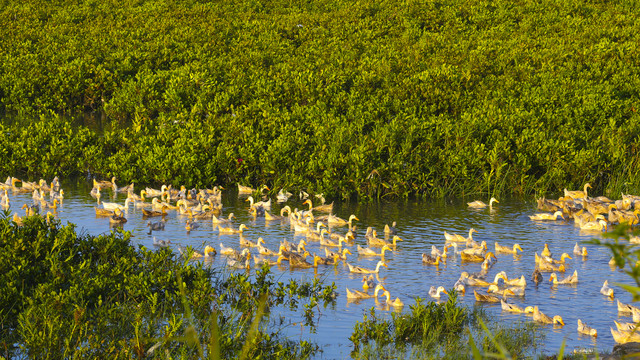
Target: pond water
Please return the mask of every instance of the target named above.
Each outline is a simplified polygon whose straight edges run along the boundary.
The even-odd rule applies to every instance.
[[[486,241],[492,252],[495,242],[510,246],[518,242],[524,250],[521,256],[498,254],[498,262],[488,273],[487,279],[492,280],[497,273],[504,270],[511,279],[525,275],[527,282],[525,298],[512,297],[510,301],[520,306],[537,305],[543,313],[563,316],[565,326],[542,326],[547,337],[540,351],[551,354],[557,352],[565,338],[567,350],[596,347],[602,351],[611,351],[615,343],[609,330],[615,319],[630,323],[631,317],[619,317],[615,299],[625,303],[631,302],[631,296],[618,286],[612,285],[615,291],[614,300],[599,294],[603,282],[633,284],[632,280],[620,270],[609,268],[611,254],[607,248],[581,243],[602,235],[582,232],[571,221],[533,222],[527,217],[537,211],[534,199],[501,199],[494,209],[472,210],[461,200],[428,202],[414,201],[375,204],[335,203],[334,214],[346,219],[352,214],[356,214],[359,236],[355,242],[365,247],[364,230],[369,225],[382,234],[383,226],[396,221],[398,234],[404,241],[398,243],[397,251],[385,255],[388,267],[380,270],[380,278],[393,297],[399,297],[405,304],[404,311],[408,311],[417,296],[430,302],[428,291],[431,286],[452,288],[462,271],[480,272],[480,263],[462,263],[459,256],[449,256],[446,266],[435,267],[422,265],[421,253],[429,253],[433,244],[442,250],[445,231],[466,236],[470,228],[475,228],[474,241]],[[361,289],[362,275],[351,274],[345,264],[334,267],[320,267],[315,275],[313,269],[291,270],[287,266],[271,268],[276,279],[312,280],[317,275],[328,284],[335,282],[339,296],[334,307],[319,307],[316,333],[310,333],[308,329],[300,326],[302,310],[296,315],[284,312],[289,325],[283,331],[293,339],[306,339],[321,345],[323,358],[348,358],[352,349],[348,339],[355,325],[375,304],[371,298],[358,303],[347,302],[345,288]],[[169,213],[165,230],[148,235],[147,220],[142,218],[141,210],[130,207],[124,229],[132,232],[134,243],[153,248],[153,236],[163,240],[171,240],[175,252],[177,245],[190,245],[199,250],[210,244],[219,250],[219,243],[240,249],[237,235],[219,235],[210,222],[202,221],[200,228],[187,234],[185,230],[186,217],[174,211]],[[253,241],[263,237],[267,247],[276,251],[281,239],[298,242],[305,236],[296,236],[289,223],[266,223],[263,217],[255,219],[248,214],[248,203],[233,188],[223,193],[223,215],[232,212],[236,215],[235,227],[243,223],[249,227],[244,236]],[[63,184],[65,198],[63,206],[57,210],[59,218],[76,224],[87,233],[97,235],[110,231],[108,218],[95,218],[96,200],[88,195],[92,186],[88,180]],[[543,273],[544,281],[537,286],[530,280],[534,267],[534,252],[540,253],[546,242],[555,258],[565,251],[574,258],[568,261],[567,276],[577,269],[580,282],[575,286],[559,285],[554,287],[549,281],[549,273]],[[507,313],[498,305],[482,303],[488,315],[503,322],[532,321],[530,316]],[[10,193],[12,209],[23,216],[22,204],[31,202],[31,195]],[[373,269],[378,259],[358,257],[353,245],[348,262]],[[579,334],[576,329],[578,319],[597,329],[598,339]],[[468,287],[466,295],[458,297],[462,304],[472,307],[476,304],[472,287]],[[587,259],[571,254],[576,242],[587,247],[589,254]],[[316,242],[308,242],[308,252],[324,255],[324,249]],[[283,205],[303,209],[307,207],[296,196]],[[125,194],[113,199],[109,190],[101,200],[124,203]],[[225,256],[218,255],[210,266],[225,267]],[[272,213],[279,214],[280,206],[273,200]],[[346,228],[335,227],[334,231],[345,234]],[[388,311],[377,309],[378,314],[390,316]],[[484,292],[485,288],[474,288]]]

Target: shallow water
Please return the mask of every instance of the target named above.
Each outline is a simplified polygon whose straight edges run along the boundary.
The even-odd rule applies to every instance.
[[[631,321],[631,317],[618,317],[616,299],[628,304],[632,297],[618,286],[613,285],[616,298],[612,300],[598,293],[604,282],[633,284],[632,280],[620,270],[612,270],[608,264],[611,255],[607,248],[586,244],[589,254],[586,260],[572,254],[574,244],[602,236],[597,233],[583,233],[570,222],[532,222],[527,216],[537,211],[533,200],[502,199],[492,210],[470,210],[463,201],[405,201],[383,204],[335,204],[334,213],[346,219],[352,214],[356,214],[359,233],[356,243],[365,246],[364,231],[368,225],[382,233],[383,226],[396,220],[398,234],[404,241],[399,243],[395,252],[386,254],[388,268],[381,268],[380,278],[393,297],[400,297],[405,303],[404,311],[408,311],[416,297],[431,301],[428,292],[430,286],[443,286],[449,290],[463,271],[478,272],[481,264],[461,263],[459,256],[449,256],[447,264],[438,268],[423,265],[420,258],[423,252],[430,253],[432,244],[442,250],[445,231],[466,236],[470,227],[477,229],[473,237],[478,242],[485,240],[492,252],[495,243],[511,246],[518,242],[525,252],[520,256],[498,254],[498,261],[486,278],[491,281],[498,272],[504,270],[511,279],[524,275],[528,282],[524,298],[513,297],[510,301],[520,306],[536,305],[547,315],[562,315],[565,327],[543,326],[547,336],[540,352],[557,353],[564,338],[567,350],[596,347],[602,351],[610,351],[615,344],[608,327],[615,327],[613,320]],[[315,334],[298,324],[303,318],[283,310],[282,314],[289,325],[283,331],[293,339],[305,339],[318,343],[323,350],[322,358],[348,358],[352,349],[348,340],[354,325],[376,304],[370,299],[357,303],[347,303],[345,288],[361,289],[362,275],[351,274],[345,264],[335,267],[320,267],[316,276],[312,269],[290,271],[287,266],[273,268],[272,272],[278,280],[294,279],[309,280],[318,275],[328,284],[335,282],[339,296],[334,307],[319,307]],[[240,249],[237,235],[218,235],[210,222],[203,221],[200,228],[187,234],[184,227],[187,217],[170,211],[165,231],[158,231],[150,235],[141,211],[132,207],[129,211],[124,229],[132,232],[134,243],[152,248],[153,236],[163,240],[171,240],[175,251],[177,245],[190,245],[201,250],[207,243],[219,250],[219,243]],[[108,218],[95,218],[96,200],[89,196],[90,182],[63,184],[66,199],[58,212],[59,219],[77,224],[80,230],[94,235],[111,232]],[[288,223],[265,223],[264,218],[253,219],[247,212],[248,203],[231,189],[223,196],[224,214],[232,212],[236,215],[235,228],[241,223],[249,225],[244,237],[254,241],[263,236],[268,248],[276,250],[282,238],[297,242],[305,237],[296,236]],[[551,285],[548,273],[543,273],[544,281],[537,286],[529,279],[534,268],[534,252],[540,252],[547,242],[555,258],[565,251],[574,258],[568,261],[567,276],[577,269],[580,283],[575,286]],[[500,305],[482,304],[488,315],[506,323],[532,321],[530,316],[502,312]],[[31,194],[10,193],[11,209],[23,216],[22,204],[31,202]],[[348,262],[373,269],[378,258],[359,258],[354,245]],[[598,339],[577,334],[577,318],[598,330]],[[468,287],[466,296],[458,296],[465,306],[474,307],[473,287]],[[310,242],[307,248],[310,253],[325,254],[318,243]],[[227,260],[219,254],[210,265],[223,268]],[[293,198],[286,204],[294,208],[306,208],[299,199]],[[112,194],[108,191],[102,200],[123,203],[126,196],[105,199]],[[273,213],[278,215],[280,207],[274,200]],[[378,308],[377,313],[389,316],[388,312]],[[334,231],[344,233],[347,229],[336,227]]]

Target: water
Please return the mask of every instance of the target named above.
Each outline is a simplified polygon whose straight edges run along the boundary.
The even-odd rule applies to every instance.
[[[632,280],[620,270],[612,270],[608,264],[611,256],[607,248],[581,243],[602,235],[582,232],[569,221],[533,222],[527,217],[537,211],[534,200],[502,199],[493,211],[468,209],[463,201],[405,201],[383,204],[335,204],[334,213],[345,219],[354,213],[358,218],[359,244],[365,247],[364,230],[368,225],[382,233],[383,226],[396,220],[398,233],[402,239],[395,252],[386,254],[388,268],[382,268],[380,278],[393,297],[399,297],[405,304],[405,312],[418,296],[429,301],[428,289],[432,286],[443,286],[449,290],[463,271],[480,272],[480,264],[464,263],[450,253],[447,264],[438,268],[421,264],[421,253],[430,253],[432,244],[442,249],[444,242],[443,231],[467,236],[469,228],[476,228],[474,239],[479,242],[485,240],[492,251],[495,242],[510,246],[518,242],[525,251],[519,256],[498,254],[498,262],[490,271],[486,279],[492,280],[497,272],[504,270],[511,279],[524,275],[528,282],[524,298],[513,297],[510,301],[520,306],[536,305],[547,315],[562,315],[566,326],[543,326],[547,336],[541,350],[546,353],[557,353],[564,338],[567,350],[596,347],[602,351],[610,351],[615,344],[608,327],[615,327],[613,320],[631,322],[631,317],[618,317],[616,299],[628,304],[632,298],[615,283],[633,284]],[[301,313],[282,312],[286,325],[284,333],[294,340],[305,339],[318,343],[323,350],[322,358],[348,358],[352,349],[348,340],[354,326],[375,304],[372,298],[355,304],[347,302],[345,288],[361,289],[362,275],[351,274],[345,264],[335,267],[320,267],[316,275],[312,269],[290,271],[287,266],[273,268],[272,272],[278,280],[296,279],[303,281],[319,276],[327,283],[335,282],[339,296],[334,307],[320,307],[316,318],[317,330],[314,334],[299,324],[303,321]],[[177,244],[202,249],[207,243],[219,250],[219,243],[240,249],[237,235],[218,235],[210,222],[203,221],[200,228],[187,235],[184,227],[187,217],[171,212],[165,230],[148,235],[147,220],[142,219],[141,210],[130,208],[124,229],[133,233],[133,243],[152,248],[153,238],[172,241],[175,252]],[[64,183],[65,197],[64,204],[58,211],[59,219],[77,224],[81,231],[95,235],[110,232],[109,219],[95,217],[96,200],[89,196],[90,182]],[[282,238],[297,242],[305,237],[296,236],[288,223],[265,223],[264,218],[253,219],[247,212],[248,202],[229,189],[223,196],[224,214],[232,212],[236,215],[235,228],[241,223],[249,225],[244,237],[254,241],[263,236],[268,248],[276,251]],[[536,286],[530,279],[534,266],[534,252],[540,253],[546,242],[556,259],[565,251],[572,256],[566,275],[578,270],[579,282],[576,286],[559,285],[554,287],[549,281],[549,273],[543,273],[545,281]],[[532,321],[530,316],[502,312],[500,305],[482,304],[488,315],[508,324],[518,321]],[[21,204],[31,203],[31,194],[10,193],[12,209],[22,215]],[[373,269],[378,258],[359,258],[353,246],[348,262]],[[577,318],[598,330],[598,339],[578,334]],[[616,289],[613,301],[598,293],[605,279]],[[576,242],[587,247],[590,256],[585,260],[571,253]],[[458,296],[461,304],[474,307],[473,287],[468,287],[466,296]],[[307,248],[310,253],[325,254],[318,243],[310,242]],[[286,204],[294,208],[307,209],[298,199],[293,198]],[[225,257],[218,255],[210,266],[225,267]],[[125,195],[112,199],[108,190],[102,200],[123,203]],[[279,214],[280,206],[274,202],[272,214]],[[378,315],[389,316],[389,312],[378,309]],[[347,229],[337,227],[334,231],[344,233]]]

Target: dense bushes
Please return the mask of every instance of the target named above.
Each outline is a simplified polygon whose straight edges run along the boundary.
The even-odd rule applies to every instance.
[[[77,233],[73,225],[62,226],[57,220],[48,222],[38,216],[26,218],[24,226],[13,224],[7,211],[0,219],[0,356],[44,358],[140,358],[150,354],[154,357],[205,357],[243,358],[274,357],[294,358],[307,357],[318,349],[305,341],[297,342],[281,338],[276,328],[267,330],[268,316],[261,316],[273,306],[286,305],[295,310],[304,305],[305,325],[313,326],[313,312],[317,304],[331,302],[335,286],[324,286],[318,282],[298,284],[275,283],[267,269],[257,270],[253,280],[242,274],[222,274],[201,263],[191,263],[178,258],[168,249],[153,251],[144,248],[136,249],[129,243],[130,234],[122,231],[96,237]],[[252,328],[254,320],[259,326]]]
[[[106,133],[76,167],[58,167],[58,173],[81,173],[90,168],[100,175],[117,175],[122,181],[171,182],[189,185],[245,183],[307,188],[339,197],[432,196],[553,191],[590,181],[598,190],[640,191],[637,179],[638,116],[640,79],[638,8],[624,2],[472,2],[384,3],[323,1],[308,3],[274,2],[141,1],[117,7],[88,0],[51,4],[33,0],[0,7],[0,104],[6,111],[30,114],[50,110],[72,114],[82,110],[104,110],[121,129]],[[29,167],[3,164],[1,170],[28,173]],[[79,143],[92,136],[78,131]],[[1,145],[0,152],[14,151]]]

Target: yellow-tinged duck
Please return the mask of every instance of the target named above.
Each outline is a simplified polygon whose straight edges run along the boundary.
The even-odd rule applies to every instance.
[[[375,283],[374,281],[374,277],[371,273],[368,278],[365,274],[362,279],[363,284],[363,286],[362,284],[364,290],[368,290],[369,288],[373,287]]]
[[[566,264],[565,259],[572,259],[570,255],[566,253],[562,253],[561,258],[560,260],[556,260],[548,256],[536,256],[535,259],[536,264],[540,263],[541,262],[545,262],[558,265],[561,264]]]
[[[578,324],[577,329],[579,333],[595,337],[597,337],[597,330],[588,326],[579,319],[578,318],[577,323]]]
[[[325,247],[324,249],[326,257],[334,257],[336,254],[338,257],[338,259],[345,261],[347,260],[347,254],[352,255],[352,254],[349,249],[345,248],[341,250],[343,251],[340,253],[341,252],[336,253],[331,251],[327,248]]]
[[[144,208],[141,209],[143,214],[143,217],[147,218],[150,217],[155,217],[160,216],[165,217],[167,214],[166,209],[169,207],[163,206],[161,209],[161,211],[152,210],[148,210]]]
[[[263,244],[265,243],[263,238],[261,237],[259,237],[255,243],[251,241],[244,238],[245,237],[240,237],[239,242],[241,247],[256,247],[260,246],[261,242]]]
[[[329,225],[336,226],[343,226],[348,225],[350,229],[353,226],[352,223],[355,220],[359,220],[353,213],[349,218],[348,220],[345,220],[337,216],[333,215],[329,215],[327,218],[327,222]]]
[[[422,256],[422,263],[425,265],[433,265],[438,266],[440,265],[441,257],[442,256],[431,256],[425,253],[423,253]]]
[[[608,280],[605,280],[601,289],[600,288],[600,293],[611,298],[612,300],[614,297],[614,289],[609,286],[608,284]]]
[[[514,304],[508,303],[505,300],[501,299],[500,298],[501,306],[502,310],[504,311],[516,313],[524,313],[524,309]]]
[[[322,229],[321,231],[320,244],[321,246],[332,247],[337,247],[342,248],[342,244],[347,242],[345,238],[344,237],[340,238],[339,239],[337,243],[331,240],[323,238],[325,233],[326,235],[327,231],[326,229]]]
[[[627,343],[630,342],[640,342],[640,331],[617,331],[612,328],[610,328],[612,336],[613,336],[615,342],[621,344]]]
[[[634,308],[636,312],[640,312],[640,308],[633,306],[633,305],[621,303],[618,299],[617,301],[617,308],[619,313],[626,314],[632,314],[634,310]]]
[[[592,231],[605,231],[608,229],[608,225],[606,221],[602,219],[598,219],[597,221],[592,221],[585,223],[581,224],[580,227],[581,230]]]
[[[369,238],[368,239],[368,246],[381,247],[385,245],[386,245],[395,249],[398,241],[402,241],[404,240],[399,237],[400,236],[394,235],[391,242],[386,241],[386,240],[375,237],[376,233],[374,229],[374,236]]]
[[[555,272],[551,273],[549,280],[551,282],[555,285],[562,284],[570,284],[568,285],[577,284],[578,282],[578,275],[577,270],[574,270],[574,272],[572,275],[568,276],[561,280],[558,280],[557,276]]]
[[[499,242],[495,242],[495,252],[498,253],[512,254],[517,255],[518,250],[522,252],[523,250],[519,244],[514,244],[512,248],[506,246],[502,246],[497,243]]]
[[[565,187],[564,191],[564,195],[565,197],[569,197],[573,199],[579,199],[586,198],[588,197],[587,193],[587,189],[592,187],[589,183],[585,183],[583,191],[578,190],[572,191],[568,191]]]
[[[488,204],[487,204],[480,200],[478,200],[471,202],[467,203],[468,207],[471,208],[477,208],[475,209],[484,208],[488,206],[491,210],[492,209],[492,205],[495,201],[495,203],[499,203],[499,201],[493,197],[492,196]]]
[[[533,309],[533,319],[534,321],[546,324],[559,324],[563,326],[564,326],[564,322],[561,316],[560,315],[556,315],[552,318],[548,316],[540,311],[539,310],[538,306],[534,306]]]
[[[560,272],[564,273],[566,271],[565,264],[556,265],[550,262],[544,261],[539,261],[536,265],[536,269],[540,272]]]
[[[357,290],[351,290],[348,288],[346,288],[347,295],[347,299],[352,300],[356,300],[372,298],[378,298],[380,290],[385,291],[387,290],[380,284],[377,284],[376,286],[373,294],[369,294],[365,292]]]
[[[288,218],[288,216],[284,214],[288,212],[289,212],[290,214],[291,210],[289,206],[286,206],[280,209],[280,215],[274,215],[265,210],[264,214],[265,218],[265,221],[281,221]]]
[[[544,248],[541,253],[541,256],[551,257],[551,253],[549,247],[547,243],[545,243]]]
[[[101,208],[94,207],[96,215],[96,217],[110,217],[114,215],[115,213],[114,211]]]
[[[441,293],[444,293],[448,295],[448,293],[444,287],[442,286],[440,286],[436,288],[435,286],[431,286],[429,291],[428,294],[433,298],[440,299],[441,297]]]
[[[588,252],[586,247],[584,247],[580,248],[580,247],[576,241],[573,251],[574,255],[581,255],[583,258],[588,256]]]
[[[498,279],[502,279],[506,285],[512,286],[525,287],[527,283],[525,278],[522,274],[520,278],[513,279],[509,279],[504,271],[502,271],[495,275],[494,283],[498,283]]]
[[[110,181],[103,180],[99,181],[95,181],[97,180],[93,179],[93,187],[99,189],[112,188],[115,183],[115,181],[116,177],[112,177]]]
[[[618,331],[633,331],[639,329],[640,329],[640,324],[633,322],[620,323],[615,320],[614,321],[614,322]]]
[[[194,250],[192,253],[190,260],[205,259],[212,258],[213,256],[217,254],[216,249],[209,245],[207,245],[202,253],[199,252]]]
[[[396,225],[396,221],[393,221],[391,226],[390,226],[387,224],[385,224],[384,230],[384,234],[387,236],[395,235],[397,234]]]
[[[220,243],[220,252],[222,255],[233,256],[238,256],[239,253],[238,252],[236,249],[223,245],[223,243]]]
[[[452,245],[445,245],[442,251],[441,251],[434,245],[432,245],[431,254],[431,256],[441,256],[444,260],[447,256],[447,252],[448,248],[452,247]]]
[[[230,227],[223,227],[219,224],[217,228],[220,234],[242,234],[244,230],[249,228],[244,224],[240,224],[239,228],[235,229]]]
[[[482,262],[486,260],[487,259],[497,259],[493,253],[492,252],[488,252],[483,256],[474,254],[466,253],[464,251],[460,253],[462,261],[467,262]]]
[[[462,272],[460,277],[458,281],[459,281],[466,285],[473,286],[487,287],[493,284],[482,279],[475,277],[471,276],[468,272],[464,271],[466,272]]]
[[[522,287],[513,287],[502,289],[501,289],[495,284],[491,284],[487,289],[487,293],[493,293],[501,295],[505,298],[510,295],[511,296],[524,296],[525,294],[525,289]]]
[[[484,302],[497,303],[504,299],[505,295],[503,295],[503,297],[500,297],[494,295],[486,294],[481,294],[474,290],[474,294],[476,301],[480,302]],[[506,289],[504,294],[512,293],[513,292],[508,289]]]
[[[554,221],[558,219],[558,217],[564,219],[563,212],[561,211],[556,211],[552,214],[546,213],[537,213],[533,215],[530,215],[529,218],[534,221]]]
[[[386,297],[385,304],[392,307],[396,309],[399,309],[403,307],[404,305],[404,303],[397,297],[395,300],[391,301],[391,296],[389,292],[390,291],[385,290],[383,294]]]
[[[326,212],[331,213],[333,210],[333,202],[330,204],[325,204],[314,207],[311,200],[307,198],[303,204],[304,205],[308,203],[309,207],[308,211],[310,212],[314,210],[320,212]]]
[[[340,260],[338,255],[336,254],[335,253],[333,257],[322,257],[314,253],[313,257],[315,262],[316,260],[318,264],[325,265],[333,265],[337,264]]]
[[[109,218],[110,224],[123,224],[127,222],[127,219],[123,216],[122,215],[122,211],[118,209],[116,209],[113,215]]]
[[[258,244],[257,249],[259,254],[265,256],[275,256],[279,254],[265,247],[260,244]],[[264,241],[261,242],[264,243]],[[262,239],[261,237],[260,239]]]
[[[378,253],[374,250],[370,248],[366,248],[362,247],[359,245],[357,245],[357,250],[359,255],[362,256],[367,256],[371,257],[372,256],[379,256],[383,258],[384,258],[384,253],[386,250],[391,251],[393,250],[387,245],[384,245],[381,249],[381,253]]]
[[[451,242],[465,242],[465,243],[469,240],[473,240],[472,236],[473,232],[477,232],[478,231],[472,228],[469,230],[469,234],[466,238],[460,235],[456,234],[450,234],[445,231],[444,234],[446,241]]]
[[[219,218],[214,215],[212,217],[212,223],[213,225],[224,224],[230,224],[232,223],[232,219],[236,218],[235,217],[234,213],[230,213],[227,219]]]
[[[381,259],[377,264],[375,269],[374,270],[352,265],[348,263],[347,264],[349,268],[350,272],[355,273],[370,274],[375,273],[379,273],[380,267],[385,266],[383,267],[388,267],[385,262],[384,263]]]

